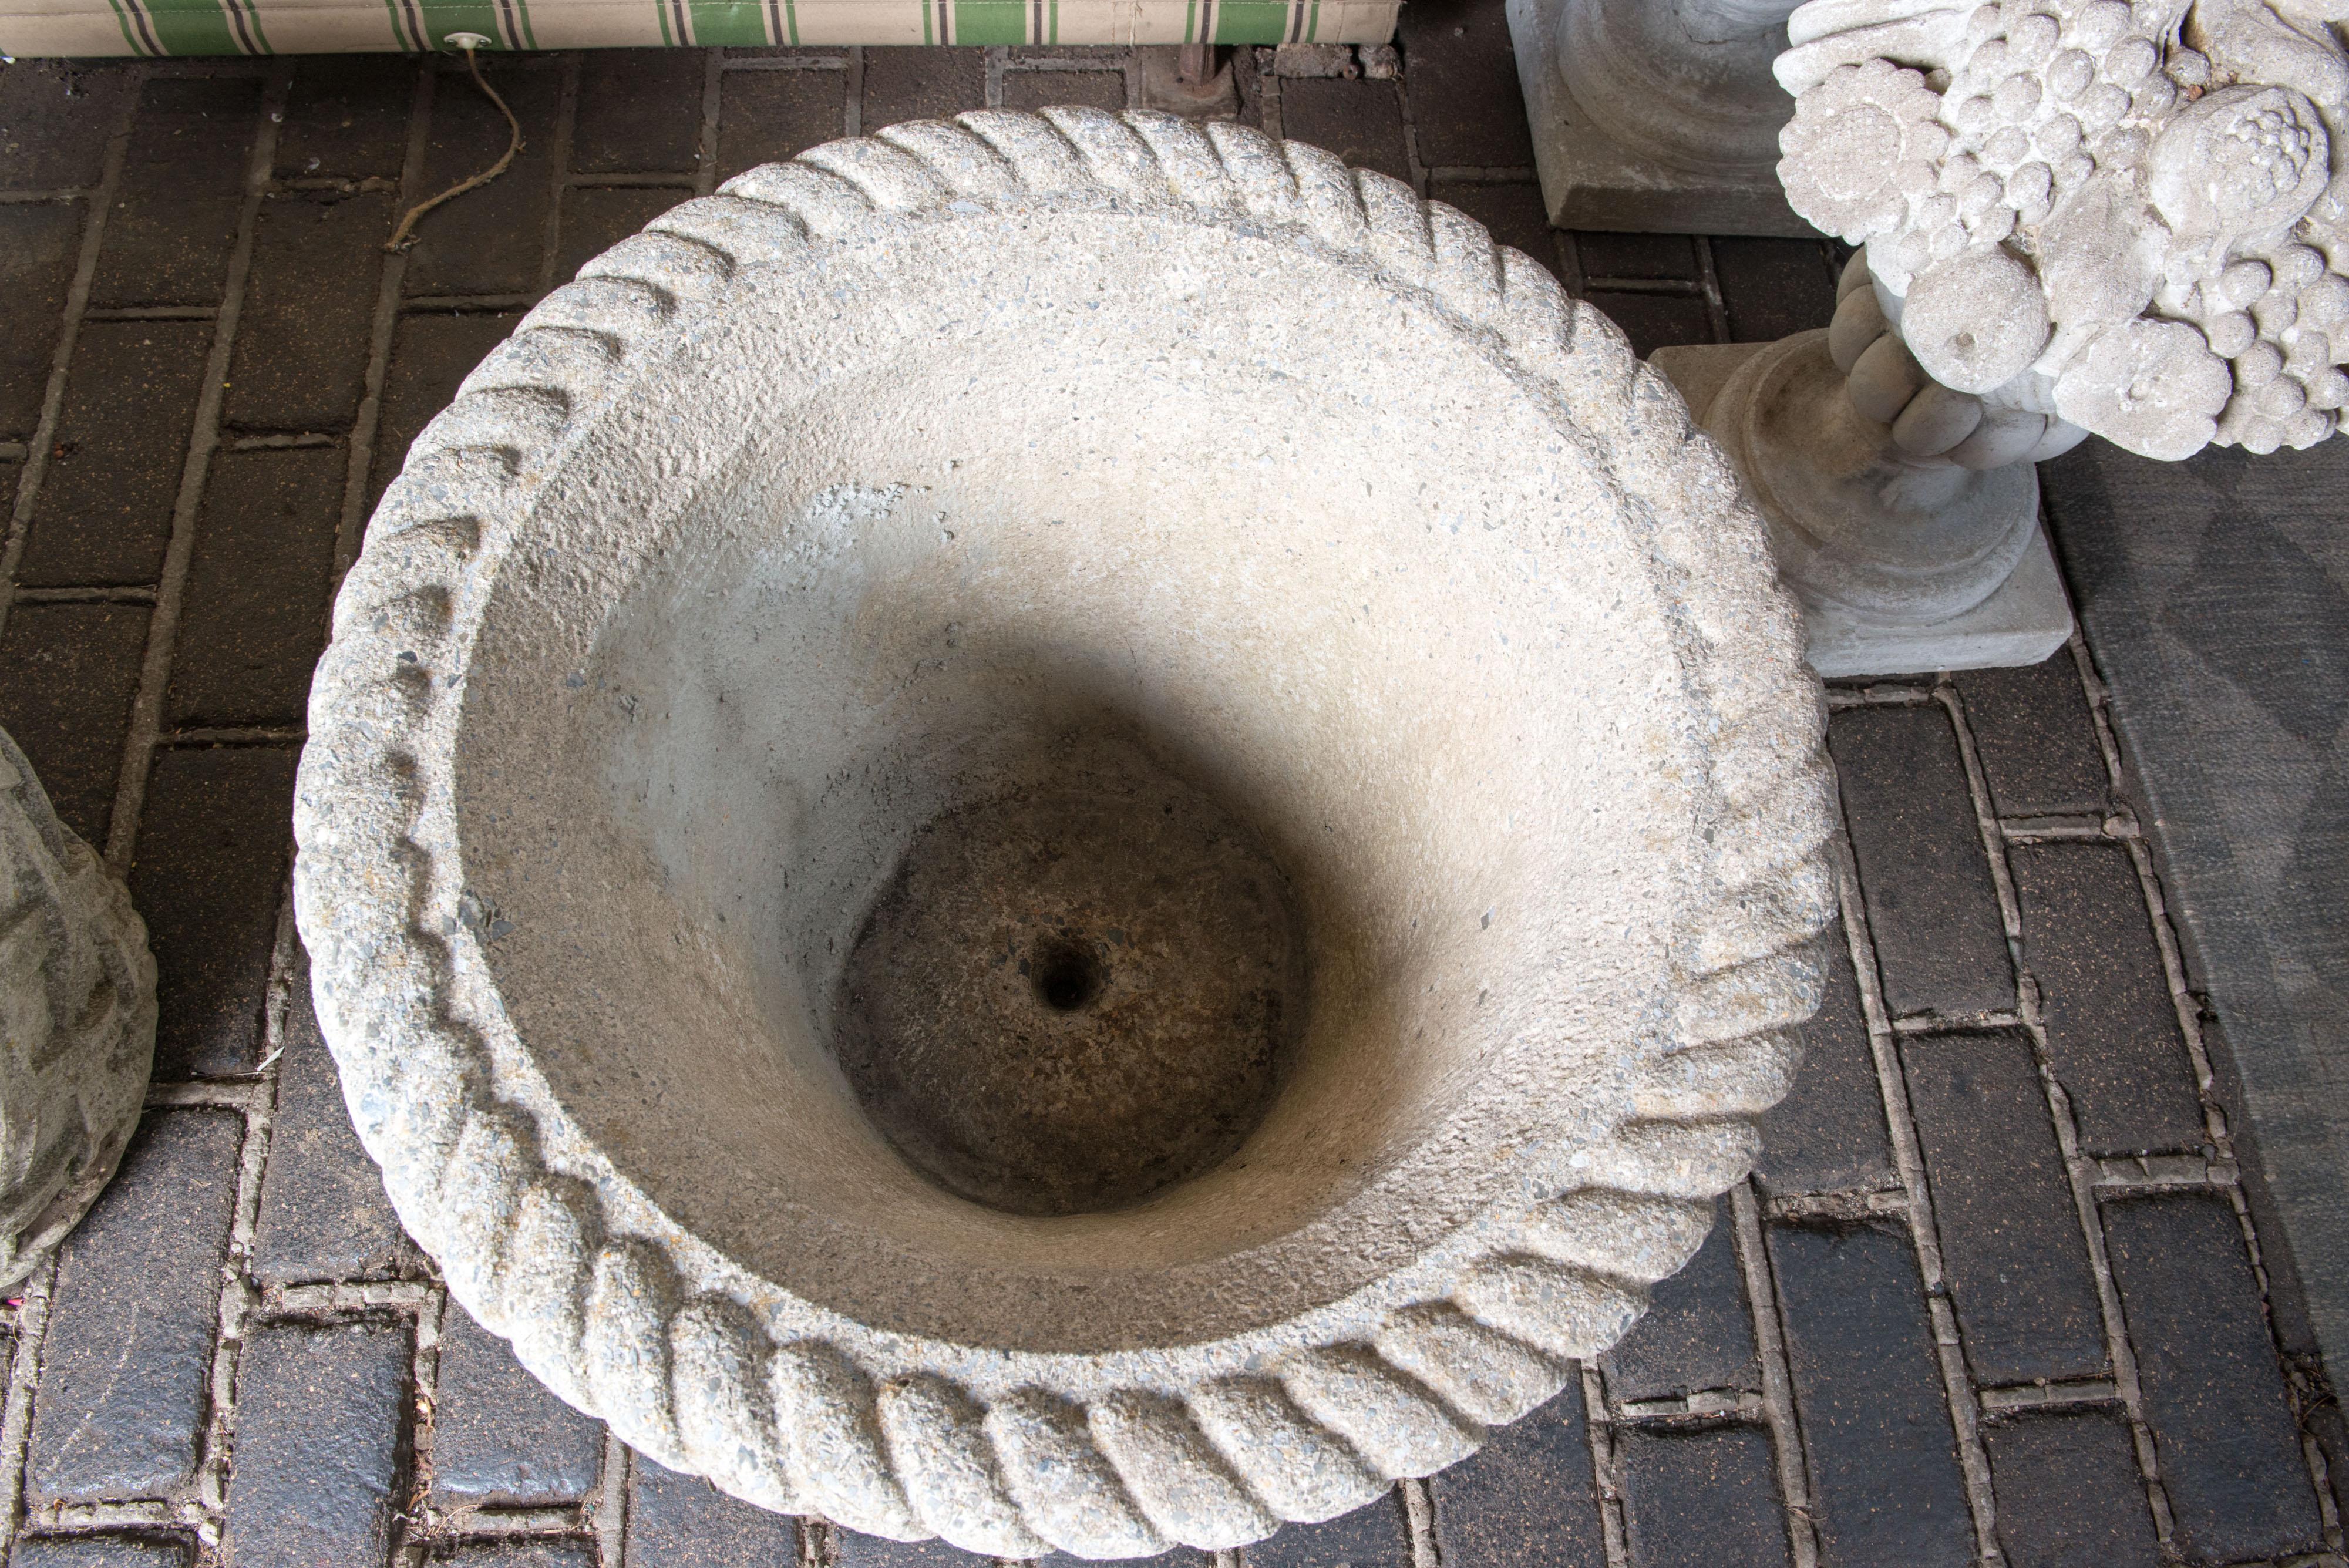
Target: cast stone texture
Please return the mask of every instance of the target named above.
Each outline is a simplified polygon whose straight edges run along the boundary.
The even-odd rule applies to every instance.
[[[85,1213],[117,1168],[137,1125],[154,1052],[155,971],[143,925],[125,889],[86,843],[59,822],[26,756],[4,730],[0,732],[0,1028],[5,1028],[5,1053],[0,1053],[0,1289],[20,1283]]]
[[[2292,1510],[2268,1500],[2302,1498],[2298,1539],[2275,1562],[2338,1564],[2341,1450],[2313,1467],[2309,1433],[2326,1431],[2288,1261],[2263,1248],[2248,1199],[2261,1176],[2221,1074],[2198,1077],[2207,1042],[2198,1000],[2176,966],[2154,856],[2160,831],[2125,783],[2094,644],[2027,670],[1837,687],[1837,708],[1937,704],[1978,763],[1962,793],[1920,824],[1899,794],[1865,798],[1845,781],[1847,823],[1868,833],[1887,816],[1993,871],[2002,889],[2012,849],[2033,843],[2097,846],[2127,856],[2137,876],[2129,905],[2153,945],[2113,944],[2110,974],[2178,1005],[2164,1048],[2213,1112],[2232,1110],[2211,1135],[2106,1158],[2081,1147],[2068,1083],[2093,1091],[2102,1064],[2090,1044],[2060,1072],[2048,1051],[2033,966],[2016,981],[2005,950],[1983,949],[1991,993],[2031,1040],[2117,1361],[2111,1377],[2019,1386],[1979,1383],[1961,1353],[1940,1362],[1947,1407],[1926,1416],[1946,1423],[1969,1459],[1966,1501],[1984,1566],[2190,1562],[2169,1490],[2182,1484],[2196,1511],[2185,1528],[2264,1534]],[[191,1076],[173,1068],[155,1086],[134,1164],[103,1195],[70,1254],[0,1307],[9,1366],[0,1467],[25,1491],[0,1518],[18,1568],[161,1568],[216,1552],[240,1412],[234,1366],[256,1329],[405,1319],[415,1325],[414,1411],[387,1567],[626,1568],[631,1454],[523,1421],[489,1428],[481,1462],[561,1475],[567,1491],[584,1462],[590,1483],[577,1499],[547,1505],[460,1502],[431,1486],[438,1428],[469,1386],[532,1387],[507,1360],[508,1384],[443,1358],[459,1312],[421,1259],[361,1250],[357,1268],[298,1231],[299,1193],[372,1198],[391,1224],[374,1167],[349,1135],[325,1047],[296,1021],[299,950],[280,925],[241,1068]],[[1940,1289],[1939,1245],[1961,1221],[1935,1211],[1909,1107],[1900,1044],[1940,1025],[1886,1008],[1873,940],[1878,877],[1845,860],[1836,956],[1796,1090],[1766,1121],[1757,1177],[1732,1189],[1729,1219],[1764,1391],[1625,1407],[1599,1367],[1470,1459],[1372,1506],[1371,1532],[1395,1563],[1517,1568],[1526,1564],[1645,1564],[1646,1534],[1623,1513],[1645,1466],[1630,1438],[1651,1429],[1746,1429],[1767,1435],[1775,1486],[1757,1501],[1749,1472],[1698,1466],[1694,1490],[1734,1514],[1753,1504],[1777,1521],[1789,1561],[1842,1563],[1814,1526],[1806,1435],[1795,1405],[1812,1396],[1786,1352],[1783,1308],[1768,1265],[1767,1236],[1821,1216],[1907,1226],[1923,1289]],[[50,478],[69,380],[136,346],[86,297],[144,83],[186,67],[114,63],[68,73],[31,64],[0,68],[0,188],[69,232],[62,310],[33,293],[0,300],[17,332],[64,351],[28,362],[28,427],[0,431],[0,474],[12,499],[0,718],[117,873],[160,852],[165,864],[145,880],[150,916],[211,897],[203,908],[268,930],[284,917],[283,869],[206,893],[200,820],[141,828],[152,758],[185,748],[263,750],[298,744],[299,726],[229,732],[173,728],[161,704],[181,658],[176,623],[202,545],[192,512],[171,524],[191,547],[148,578],[27,575],[28,524]],[[420,297],[405,305],[406,257],[328,275],[322,253],[284,264],[309,270],[303,284],[369,324],[357,348],[343,337],[294,342],[286,385],[357,386],[358,405],[343,421],[300,432],[168,401],[150,417],[123,405],[117,425],[90,430],[160,455],[171,493],[191,452],[311,437],[346,462],[340,513],[330,521],[336,570],[356,552],[366,511],[431,413],[535,296]],[[1623,324],[1640,352],[1731,338],[1724,296],[1764,300],[1813,268],[1802,306],[1824,326],[1839,257],[1823,243],[1511,230],[1454,192],[1539,202],[1529,166],[1431,170],[1414,152],[1411,171]],[[692,168],[675,172],[674,129],[632,162],[625,139],[605,139],[592,174],[574,165],[546,171],[551,183],[635,184],[682,200],[743,169],[874,127],[859,85],[872,50],[678,51],[704,70],[668,108],[700,128]],[[461,75],[377,56],[191,68],[285,82],[284,121],[257,115],[264,192],[364,182],[398,206],[438,189],[421,172],[424,136],[437,115],[472,92]],[[2107,1262],[2105,1217],[2148,1198],[2198,1198],[2234,1220],[2197,1233],[2242,1282],[2209,1297],[2174,1341],[2164,1319],[2122,1314]],[[130,1332],[129,1432],[185,1424],[192,1480],[169,1464],[94,1484],[74,1500],[35,1485],[46,1432],[62,1438],[96,1407],[75,1390],[85,1348],[119,1356]],[[2200,1399],[2303,1434],[2214,1480],[2192,1446],[2163,1448],[2160,1430],[2194,1403],[2149,1405],[2136,1366],[2138,1323]],[[1405,72],[1379,109],[1441,148],[1485,135],[1490,102],[1459,103],[1421,74],[1423,35],[1484,36],[1498,5],[1420,0],[1406,13]],[[983,61],[957,109],[1014,105],[1013,93],[1032,71],[1125,80],[1124,51],[968,51]],[[821,1526],[806,1530],[809,1568],[974,1568],[983,1558]],[[1990,923],[2010,944],[2069,940],[2066,908],[1964,902],[1952,921]],[[543,72],[580,81],[574,131],[595,57],[498,57],[492,80]],[[2265,483],[2212,496],[2213,529],[2261,526]],[[2277,687],[2307,711],[2286,716],[2317,734],[2328,670]],[[1268,58],[1247,120],[1278,134],[1284,91]],[[58,515],[58,527],[112,526],[113,499],[90,494]],[[265,773],[232,777],[229,801],[279,813]],[[472,124],[471,167],[502,150],[503,125]],[[157,1183],[136,1176],[140,1147],[168,1154]],[[1936,1315],[1943,1343],[1962,1346],[1953,1314]],[[2067,552],[2099,521],[2067,519]]]

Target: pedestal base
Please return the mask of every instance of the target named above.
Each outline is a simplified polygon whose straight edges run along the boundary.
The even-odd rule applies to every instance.
[[[1808,661],[1825,678],[1920,673],[1931,670],[2022,666],[2038,663],[2059,649],[2071,635],[2073,617],[2042,527],[2006,581],[1980,605],[1950,619],[1924,626],[1889,627],[1869,623],[1836,606],[1806,602]],[[1736,369],[1767,344],[1664,348],[1651,360],[1682,393],[1697,422],[1702,424],[1712,401]]]
[[[1506,12],[1548,214],[1554,226],[1578,229],[1817,238],[1818,231],[1794,213],[1771,165],[1701,170],[1678,165],[1609,132],[1609,119],[1578,103],[1557,66],[1566,5],[1578,0],[1507,0]],[[1795,101],[1786,98],[1784,118],[1791,118]]]

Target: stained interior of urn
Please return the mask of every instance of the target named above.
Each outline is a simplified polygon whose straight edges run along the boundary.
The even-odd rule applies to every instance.
[[[1584,468],[1493,459],[1562,450],[1543,404],[1378,288],[1256,254],[1235,274],[1219,233],[1127,234],[1009,226],[965,256],[906,246],[855,260],[888,275],[826,281],[859,304],[833,343],[830,306],[747,316],[645,390],[641,419],[612,427],[599,479],[560,494],[486,611],[472,670],[457,795],[468,893],[500,917],[478,960],[495,988],[516,1083],[552,1099],[658,1212],[781,1291],[864,1322],[980,1345],[1074,1351],[1233,1334],[1346,1295],[1497,1197],[1513,1168],[1463,1151],[1579,1136],[1614,1104],[1597,1032],[1560,1021],[1637,1015],[1659,945],[1619,908],[1669,818],[1674,739],[1647,719],[1682,676],[1668,649],[1595,677],[1589,639],[1643,636],[1645,567],[1595,521],[1611,503]],[[1216,379],[1173,370],[1198,350],[1195,311],[1083,307],[1233,273],[1262,299],[1232,314],[1250,346]],[[1364,441],[1406,417],[1414,441],[1364,467]],[[1443,375],[1398,375],[1393,358],[1414,342],[1442,353]],[[1577,540],[1570,573],[1535,547],[1538,529]],[[1003,296],[1006,275],[1074,279]],[[704,441],[646,441],[683,418]],[[582,607],[551,616],[548,595],[576,587]],[[801,387],[807,365],[848,368]]]
[[[1288,883],[1257,833],[1207,792],[1149,767],[1126,748],[1111,746],[1081,791],[1040,784],[948,811],[920,828],[864,919],[843,971],[833,1014],[833,1052],[867,1116],[911,1164],[956,1194],[1012,1213],[1054,1215],[1118,1209],[1208,1169],[1233,1153],[1257,1125],[1282,1082],[1306,1009],[1305,944]]]

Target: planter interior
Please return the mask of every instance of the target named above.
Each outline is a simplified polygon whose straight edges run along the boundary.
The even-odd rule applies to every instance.
[[[766,1278],[866,1323],[1029,1349],[1092,1351],[1227,1335],[1345,1295],[1508,1178],[1505,1165],[1454,1152],[1601,1130],[1614,1044],[1559,1026],[1583,1009],[1630,1019],[1669,978],[1664,930],[1607,917],[1609,904],[1670,905],[1697,825],[1673,804],[1676,650],[1627,545],[1594,539],[1568,562],[1540,554],[1533,520],[1613,508],[1597,483],[1508,458],[1556,443],[1536,400],[1368,281],[1225,230],[1093,215],[956,222],[949,235],[841,257],[819,282],[860,302],[853,319],[797,289],[752,300],[606,419],[538,510],[485,607],[455,759],[468,889],[494,921],[484,961],[539,1065],[600,1147],[670,1213]],[[1051,279],[1007,299],[1004,278]]]
[[[1752,511],[1672,392],[1541,268],[1399,184],[1237,128],[1057,110],[905,126],[751,172],[595,262],[540,306],[417,442],[339,598],[297,792],[296,910],[354,1118],[399,1211],[467,1306],[538,1375],[646,1453],[766,1506],[1009,1557],[1230,1548],[1442,1467],[1556,1393],[1695,1248],[1789,1075],[1817,980],[1804,946],[1832,909],[1819,695]]]

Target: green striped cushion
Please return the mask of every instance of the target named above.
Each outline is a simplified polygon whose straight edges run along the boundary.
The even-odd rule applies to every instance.
[[[1393,35],[1399,0],[0,0],[0,51],[25,57],[129,55],[166,56],[445,49],[450,34],[472,33],[491,37],[499,48],[531,49],[659,46],[886,45],[1054,45],[1384,43]]]

